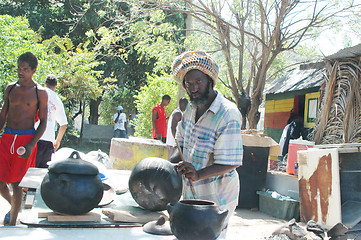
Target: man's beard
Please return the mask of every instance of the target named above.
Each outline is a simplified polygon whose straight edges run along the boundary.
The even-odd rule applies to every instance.
[[[202,108],[203,106],[207,104],[209,96],[210,88],[210,82],[208,81],[206,89],[203,95],[200,96],[200,98],[193,98],[191,94],[188,93],[188,96],[189,94],[191,104],[198,108]]]

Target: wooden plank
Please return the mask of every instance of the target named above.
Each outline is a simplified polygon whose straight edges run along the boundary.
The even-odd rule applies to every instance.
[[[264,128],[273,128],[273,120],[264,120]]]
[[[320,92],[314,92],[305,95],[305,103],[304,120],[304,126],[308,128],[312,128],[313,127],[315,123],[313,122],[308,122],[308,115],[307,117],[309,110],[309,100],[315,98],[317,98],[319,102],[320,94]],[[317,109],[318,111],[318,107],[317,105]]]
[[[275,101],[273,100],[269,100],[265,102],[265,111],[266,113],[271,112],[269,113],[274,112],[275,104],[274,105]]]
[[[297,152],[297,158],[299,166],[298,173],[300,208],[301,220],[305,222],[313,220],[320,224],[324,224],[329,228],[342,221],[341,216],[341,195],[340,184],[339,161],[338,150],[334,148],[332,149],[319,149],[311,148],[307,150],[301,150]]]
[[[38,218],[47,218],[50,213],[52,213],[52,211],[41,211],[39,212],[38,213]]]
[[[274,145],[270,146],[270,148],[269,155],[272,156],[276,156],[276,157],[280,155],[280,145],[278,144],[276,145]],[[277,160],[278,160],[278,158],[274,159]]]
[[[35,189],[39,187],[44,177],[48,171],[48,169],[40,168],[29,168],[26,173],[25,175],[19,184],[19,187],[28,188],[35,188]]]
[[[62,215],[52,212],[48,214],[48,221],[51,222],[100,222],[101,218],[101,215],[98,213],[90,212],[86,214],[82,215]]]
[[[319,145],[315,145],[316,148],[346,148],[361,147],[361,143],[344,143],[340,144],[327,144]]]
[[[147,210],[144,210],[139,208],[138,210],[128,211],[130,210],[123,210],[107,209],[103,209],[102,212],[105,215],[115,222],[119,222],[138,223],[144,223],[152,221],[159,219],[160,216],[164,216],[164,214],[159,212],[155,212]]]
[[[262,136],[250,134],[242,134],[242,144],[245,146],[253,146],[264,147],[279,146],[277,142],[276,142],[271,138],[266,136]],[[277,151],[276,149],[275,151]]]
[[[294,99],[292,98],[288,98],[290,99],[272,100],[266,101],[265,108],[265,113],[285,112],[290,112],[294,106]]]
[[[29,192],[26,196],[26,201],[25,199],[24,207],[25,209],[29,209],[32,208],[35,197],[35,195],[33,194],[29,194]]]
[[[282,129],[287,125],[287,121],[290,115],[290,112],[276,112],[272,113],[265,113],[264,127],[267,128],[273,128]]]
[[[319,145],[315,145],[315,148],[324,149],[337,148],[340,154],[341,153],[354,153],[361,152],[361,143],[344,143],[340,144],[329,144]]]

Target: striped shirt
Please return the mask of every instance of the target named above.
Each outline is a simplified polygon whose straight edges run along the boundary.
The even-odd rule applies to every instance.
[[[184,160],[193,164],[196,170],[204,168],[213,164],[232,165],[242,165],[243,152],[241,132],[241,115],[236,105],[227,100],[217,91],[217,96],[207,111],[195,123],[196,109],[189,104],[178,127],[176,137],[183,149]],[[194,182],[193,183],[198,199],[209,200],[213,201],[222,209],[227,209],[232,213],[238,204],[239,186],[239,177],[235,169],[225,174],[209,178]],[[192,199],[193,197],[188,181],[184,181],[183,199]]]

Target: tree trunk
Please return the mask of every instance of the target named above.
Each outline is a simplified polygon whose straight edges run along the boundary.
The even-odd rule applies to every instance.
[[[252,96],[251,106],[250,110],[248,114],[248,118],[249,124],[250,129],[256,129],[257,127],[257,125],[260,119],[260,111],[259,113],[258,108],[260,104],[256,103],[259,101],[255,101],[253,97]]]
[[[258,123],[260,119],[260,113],[258,109],[262,102],[263,96],[264,84],[265,86],[266,73],[268,68],[264,69],[261,64],[260,69],[260,70],[259,70],[256,76],[254,85],[252,86],[257,86],[257,88],[252,92],[251,101],[251,105],[250,110],[248,114],[248,118],[249,124],[250,129],[256,129]]]
[[[102,100],[102,97],[98,97],[97,100],[90,99],[90,110],[89,123],[97,125],[98,124],[99,116],[99,106]]]
[[[187,14],[186,16],[185,14],[185,26],[186,33],[185,35],[187,39],[190,35],[191,37],[191,31],[192,27],[193,19],[191,15]],[[176,105],[178,106],[179,100],[184,97],[185,97],[186,93],[185,89],[183,88],[182,84],[179,84],[178,87],[177,97],[177,101]],[[189,2],[193,2],[191,1],[187,2],[186,3],[186,7],[189,7]]]
[[[81,122],[80,137],[80,142],[82,142],[83,136],[84,123],[85,107],[85,101],[82,101],[82,106],[83,110],[82,113]]]

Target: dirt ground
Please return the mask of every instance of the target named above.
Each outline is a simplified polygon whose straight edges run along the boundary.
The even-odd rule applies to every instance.
[[[0,240],[16,240],[24,239],[25,236],[33,236],[29,239],[46,240],[65,239],[70,240],[74,239],[99,240],[100,236],[108,237],[102,239],[110,240],[115,239],[119,240],[120,239],[133,240],[135,235],[140,237],[135,238],[141,240],[159,239],[168,240],[168,239],[175,240],[177,239],[174,237],[167,237],[145,234],[142,230],[142,228],[132,228],[132,233],[130,237],[127,237],[124,228],[117,228],[113,229],[105,228],[96,229],[88,228],[77,229],[71,228],[62,228],[58,229],[44,228],[28,228],[28,226],[20,223],[20,221],[16,227],[9,227],[3,226],[3,219],[5,215],[10,209],[10,205],[0,196]],[[278,219],[256,210],[252,211],[248,209],[237,209],[230,219],[227,235],[227,240],[266,240],[270,238],[273,232],[282,226],[286,225],[287,221],[280,219]],[[361,232],[347,234],[347,240],[361,240]],[[25,218],[31,209],[23,209],[19,216],[19,219]],[[305,223],[297,223],[303,227],[305,227]]]
[[[257,240],[264,240],[271,236],[272,232],[279,227],[285,224],[286,221],[274,218],[266,214],[262,213],[258,211],[253,211],[246,209],[237,209],[233,216],[230,219],[230,223],[227,235],[227,239],[234,240],[238,239]],[[3,226],[3,219],[5,215],[10,209],[10,205],[1,197],[0,198],[0,239],[3,239],[1,235],[6,235],[8,228]],[[23,231],[28,226],[19,223],[17,227],[12,227],[11,230],[16,231]],[[23,210],[20,214],[19,218],[25,217],[29,210]],[[14,236],[7,239],[21,239]],[[54,238],[46,238],[49,239],[57,239],[54,235]],[[41,231],[47,231],[45,228]],[[2,234],[2,231],[6,231],[4,234]]]

